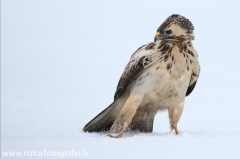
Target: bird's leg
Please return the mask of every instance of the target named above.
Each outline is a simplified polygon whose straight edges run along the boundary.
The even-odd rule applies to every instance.
[[[124,133],[124,132],[131,122],[133,117],[135,114],[137,109],[141,102],[143,98],[143,95],[130,95],[130,96],[127,100],[123,107],[118,116],[114,122],[111,128],[112,131],[121,131],[118,135],[114,136],[112,134],[106,135],[112,138],[117,138],[121,137]]]
[[[121,131],[118,135],[114,136],[111,134],[106,135],[111,138],[118,138],[123,136],[121,135],[123,135],[126,128],[124,126]]]
[[[177,105],[177,106],[173,108],[169,108],[168,110],[171,128],[172,131],[174,128],[176,135],[179,134],[178,127],[177,129],[177,124],[181,116],[184,106],[184,99],[182,102]]]

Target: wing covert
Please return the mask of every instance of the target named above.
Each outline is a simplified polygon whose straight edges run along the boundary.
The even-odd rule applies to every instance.
[[[149,43],[148,45],[144,45],[135,51],[132,56],[130,60],[125,68],[123,73],[120,79],[118,84],[117,89],[114,96],[114,100],[118,99],[124,92],[127,86],[131,84],[143,71],[157,61],[156,54],[156,50],[154,50],[155,43]]]
[[[194,68],[193,71],[192,75],[191,76],[190,82],[185,96],[186,96],[190,95],[194,88],[195,88],[200,72],[200,66],[197,60],[197,63]]]

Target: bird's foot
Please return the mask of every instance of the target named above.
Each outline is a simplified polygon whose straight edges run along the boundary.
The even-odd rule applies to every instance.
[[[178,128],[176,127],[171,126],[171,133],[174,129],[176,135],[180,134],[179,133]]]
[[[176,128],[178,127],[174,128],[176,135],[180,134],[179,133],[178,129]]]
[[[105,135],[111,138],[118,138],[122,137],[123,133],[124,135],[125,128],[123,128],[119,134],[115,136],[114,136],[111,134]]]

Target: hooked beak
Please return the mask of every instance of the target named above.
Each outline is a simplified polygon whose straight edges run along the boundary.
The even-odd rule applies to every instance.
[[[154,37],[154,42],[158,41],[156,40],[161,40],[161,37],[157,36]]]
[[[161,40],[161,35],[159,31],[158,31],[155,36],[154,38],[154,42],[158,41],[156,40]]]

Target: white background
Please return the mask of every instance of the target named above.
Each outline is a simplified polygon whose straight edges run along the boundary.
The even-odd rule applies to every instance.
[[[240,136],[240,100],[239,91],[240,87],[239,64],[240,53],[239,49],[240,25],[240,1],[234,1],[174,1],[132,1],[126,0],[118,1],[48,0],[1,0],[1,148],[5,151],[57,150],[68,151],[75,149],[79,151],[85,150],[89,152],[89,158],[105,158],[109,157],[116,158],[170,158],[239,158]],[[180,14],[191,20],[195,28],[195,39],[192,43],[198,52],[201,66],[201,73],[196,87],[191,95],[186,98],[185,108],[178,126],[181,134],[177,136],[170,132],[169,128],[167,112],[159,112],[155,118],[153,134],[136,133],[138,134],[126,133],[122,139],[111,139],[102,134],[81,132],[84,125],[112,102],[114,93],[120,76],[132,53],[139,47],[153,40],[156,31],[160,24],[169,16],[176,13]]]

